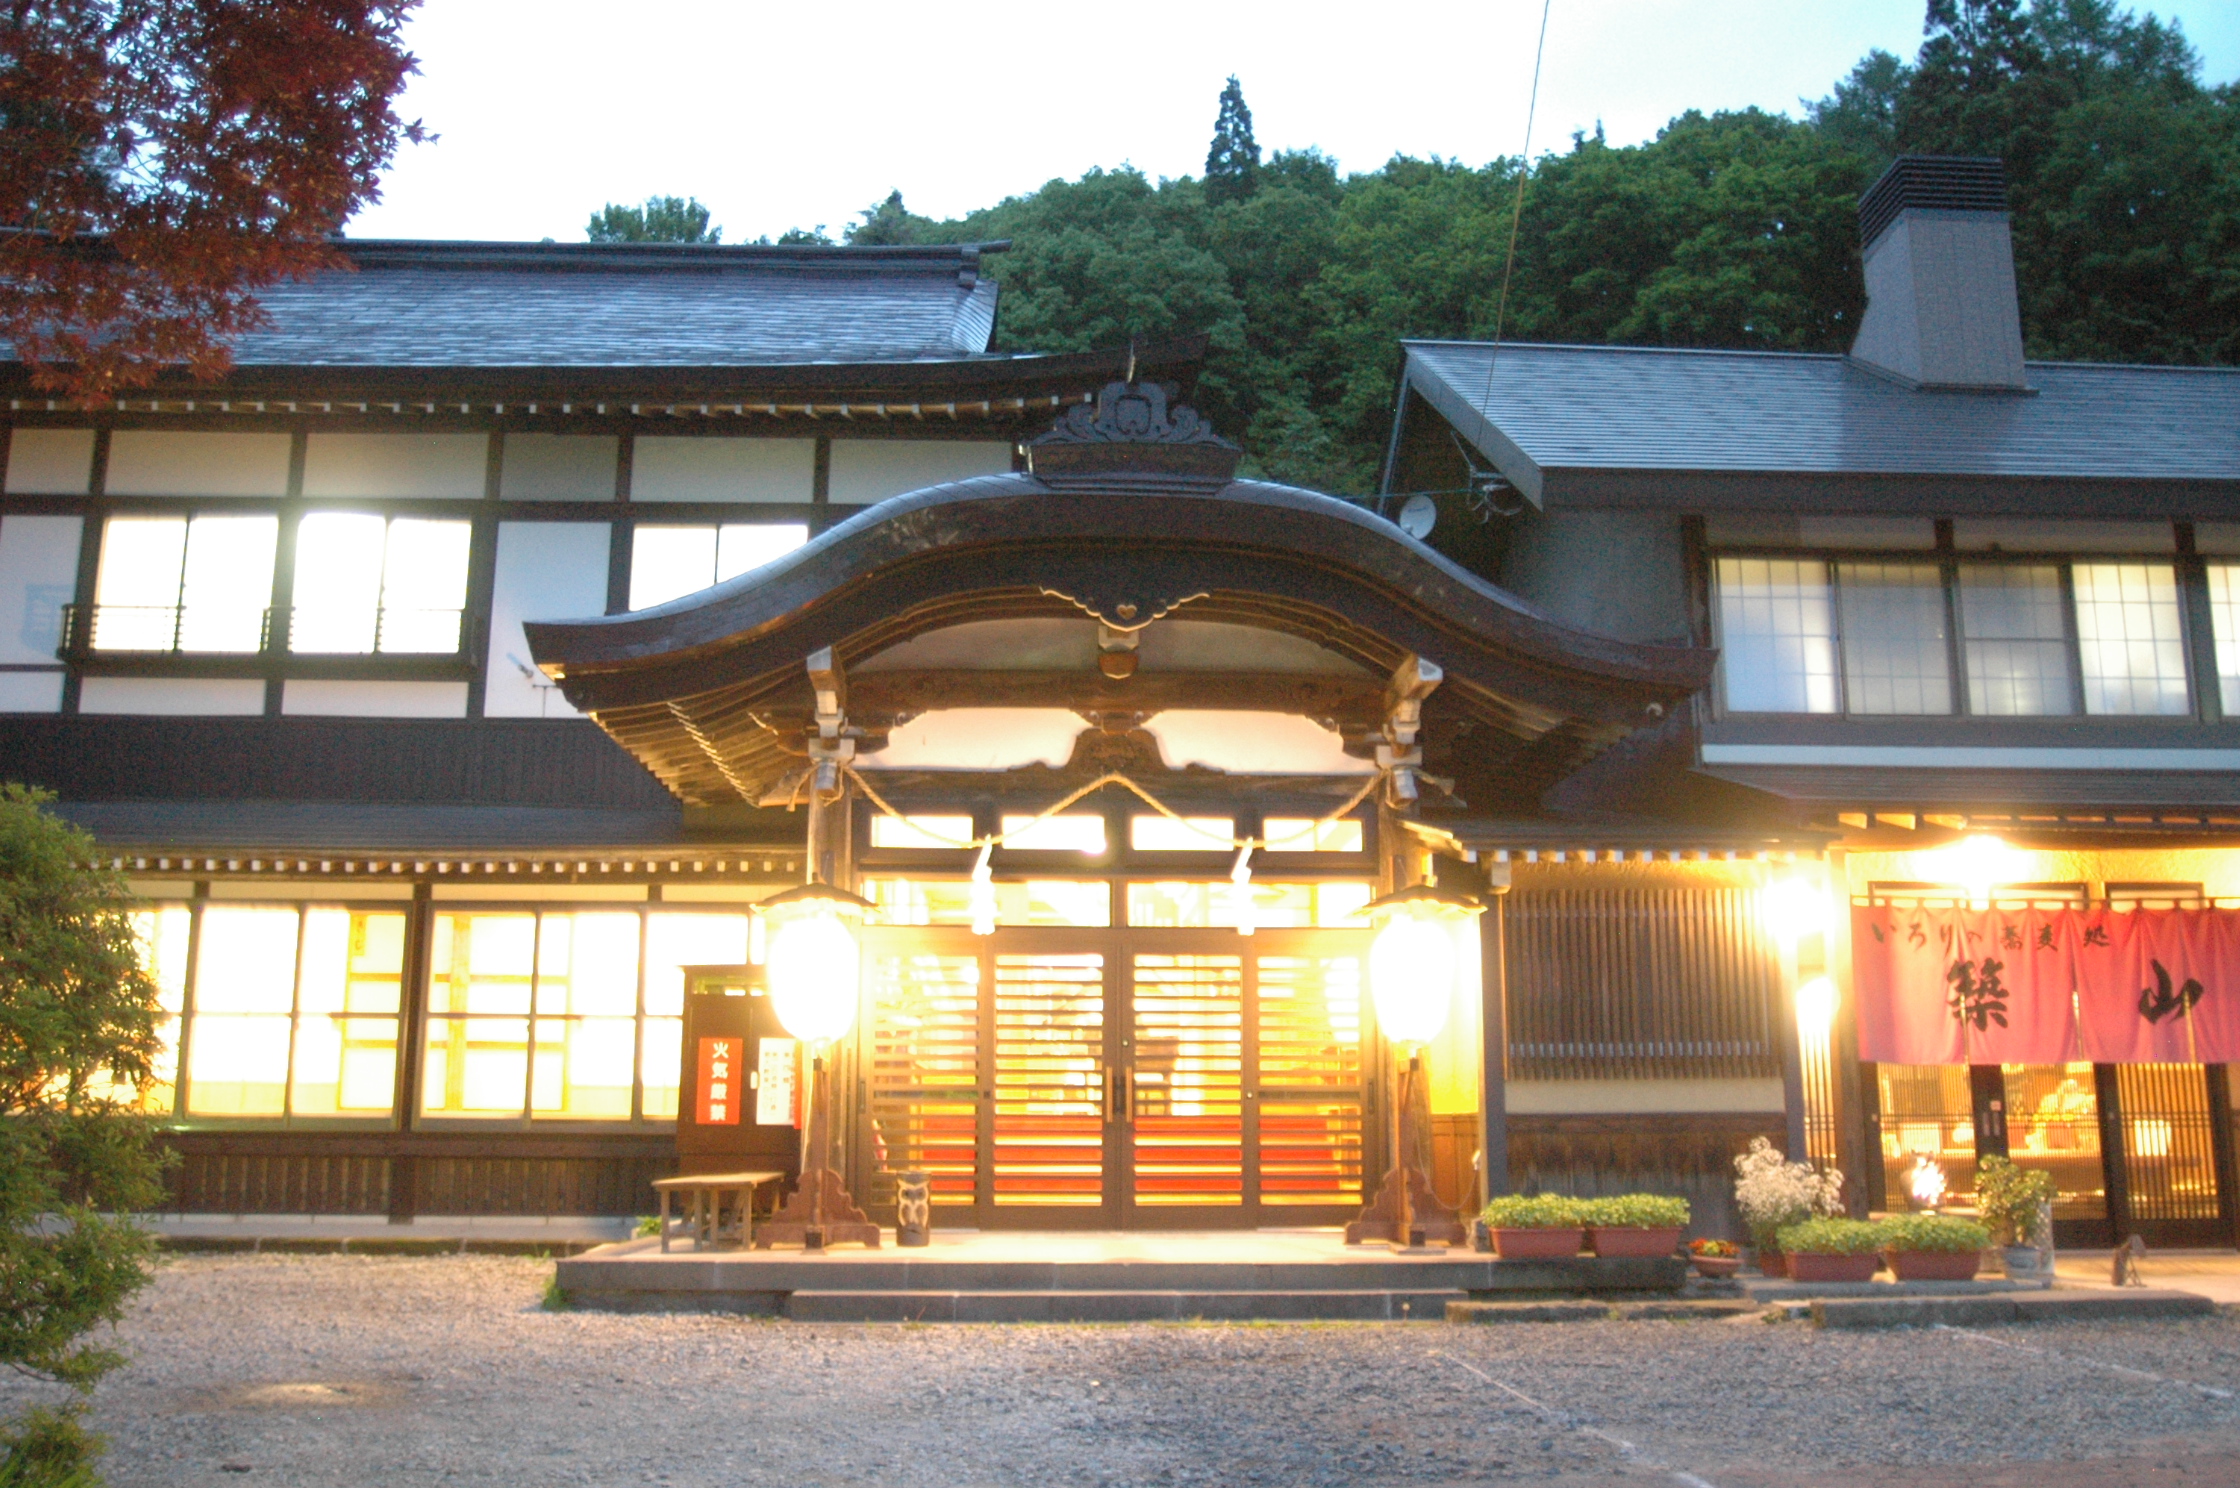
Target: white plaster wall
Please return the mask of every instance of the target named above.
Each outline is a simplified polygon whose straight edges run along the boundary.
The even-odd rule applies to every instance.
[[[505,499],[588,501],[614,500],[620,440],[616,436],[507,434],[504,441],[499,493]]]
[[[815,452],[814,440],[725,437],[652,436],[634,440],[630,499],[634,502],[726,502],[809,503],[813,496]]]
[[[87,714],[131,714],[177,716],[224,716],[261,715],[264,710],[265,683],[252,679],[170,679],[111,677],[90,677],[81,682],[79,710]]]
[[[286,495],[291,437],[283,433],[117,431],[112,437],[105,489],[111,495],[148,495],[274,497]]]
[[[57,664],[56,650],[61,638],[62,607],[73,600],[83,523],[77,516],[10,515],[0,520],[0,664]]]
[[[464,682],[325,680],[290,680],[283,685],[282,714],[303,716],[454,718],[465,716],[469,686]]]
[[[1375,772],[1374,762],[1345,754],[1340,735],[1300,716],[1256,711],[1179,709],[1158,713],[1146,727],[1160,742],[1164,760],[1171,768],[1182,769],[1194,764],[1231,773],[1363,775]]]
[[[567,620],[605,614],[611,528],[605,523],[511,523],[500,523],[495,565],[484,705],[485,717],[579,717],[548,679],[523,673],[532,661],[521,623],[526,620]]]
[[[2170,553],[2175,551],[2175,530],[2170,522],[2086,521],[1995,519],[1955,519],[1954,546],[1964,552],[1997,547],[2005,551],[2024,552],[2038,551],[2119,554]]]
[[[827,500],[836,504],[868,504],[924,487],[979,476],[1011,473],[1013,447],[1007,442],[969,441],[835,439],[832,446]]]
[[[1070,759],[1075,738],[1091,725],[1069,709],[1001,708],[931,709],[892,731],[886,748],[860,757],[859,764],[866,769],[936,769],[977,770],[1006,769],[1036,763],[1057,767]]]
[[[307,441],[304,494],[318,498],[395,498],[478,499],[485,494],[489,436],[478,433],[456,434],[312,434]]]
[[[85,494],[89,488],[94,435],[92,430],[18,429],[12,432],[4,491],[10,494]]]

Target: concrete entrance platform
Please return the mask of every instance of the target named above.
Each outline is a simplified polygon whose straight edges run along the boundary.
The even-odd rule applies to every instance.
[[[1427,1254],[1397,1254],[1383,1247],[1347,1247],[1338,1228],[1213,1232],[937,1232],[932,1245],[918,1249],[842,1247],[825,1252],[672,1249],[665,1255],[654,1238],[606,1246],[558,1262],[557,1282],[578,1305],[615,1310],[704,1310],[778,1315],[805,1321],[1113,1321],[1213,1319],[1440,1319],[1447,1303],[1495,1295],[1561,1297],[1679,1292],[1686,1269],[1677,1259],[1509,1263],[1469,1251],[1434,1248]]]

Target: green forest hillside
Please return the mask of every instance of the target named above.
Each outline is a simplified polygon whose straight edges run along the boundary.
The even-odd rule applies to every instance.
[[[1618,147],[1584,136],[1530,165],[1502,334],[1528,340],[1823,351],[1847,349],[1862,307],[1855,210],[1859,193],[1898,151],[2003,156],[2008,166],[2026,339],[2033,357],[2183,363],[2240,361],[2240,88],[2203,85],[2198,58],[2176,29],[2103,0],[1929,0],[1924,45],[1911,63],[1876,51],[1796,119],[1756,111],[1681,115],[1645,145]],[[989,269],[1004,287],[997,343],[1006,349],[1074,350],[1189,333],[1209,334],[1214,351],[1197,402],[1271,476],[1348,494],[1372,489],[1392,411],[1401,337],[1490,337],[1495,330],[1520,162],[1395,158],[1374,171],[1346,174],[1313,149],[1261,157],[1241,89],[1231,80],[1203,176],[1153,182],[1131,167],[1092,170],[947,222],[910,214],[900,191],[864,213],[846,237],[857,244],[1012,239]]]

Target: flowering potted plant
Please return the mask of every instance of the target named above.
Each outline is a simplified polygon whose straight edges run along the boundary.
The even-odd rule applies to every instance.
[[[1769,1276],[1782,1274],[1782,1248],[1778,1239],[1781,1229],[1815,1217],[1841,1214],[1842,1173],[1834,1169],[1820,1170],[1805,1162],[1790,1162],[1764,1137],[1753,1138],[1747,1152],[1734,1159],[1736,1206],[1758,1252],[1759,1270]]]
[[[1566,1259],[1579,1254],[1584,1227],[1581,1202],[1565,1195],[1503,1195],[1486,1204],[1483,1216],[1491,1235],[1496,1253],[1501,1259]]]
[[[1894,1216],[1881,1223],[1883,1253],[1897,1281],[1972,1281],[1979,1267],[1983,1249],[1989,1244],[1990,1233],[1984,1225],[1956,1217],[1923,1214]]]
[[[1884,1239],[1882,1225],[1844,1218],[1814,1217],[1783,1227],[1778,1233],[1778,1246],[1786,1258],[1790,1277],[1801,1282],[1870,1282],[1878,1268],[1878,1252]]]
[[[2044,1247],[2050,1240],[2051,1207],[2056,1193],[2053,1177],[2043,1170],[2020,1168],[2004,1157],[1988,1156],[1979,1163],[1976,1184],[1979,1210],[1995,1244],[2000,1245],[2007,1275],[2016,1278],[2035,1278],[2041,1271]]]
[[[1708,1238],[1700,1238],[1691,1242],[1688,1247],[1691,1261],[1697,1273],[1705,1278],[1721,1278],[1733,1276],[1740,1269],[1741,1259],[1738,1247],[1731,1241]]]
[[[1674,1252],[1689,1221],[1690,1207],[1684,1198],[1644,1194],[1592,1198],[1581,1202],[1589,1249],[1600,1257],[1667,1257]]]

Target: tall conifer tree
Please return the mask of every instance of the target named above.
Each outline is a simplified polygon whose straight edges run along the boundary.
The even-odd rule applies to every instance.
[[[1231,74],[1220,97],[1218,116],[1205,167],[1205,193],[1209,202],[1241,201],[1253,196],[1259,185],[1260,152],[1253,135],[1252,120],[1237,77]]]

